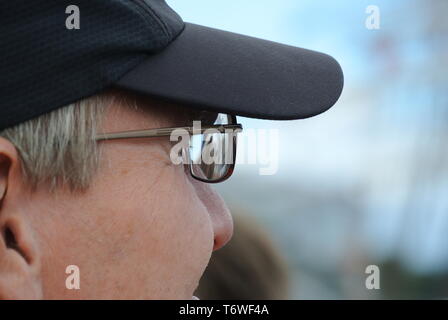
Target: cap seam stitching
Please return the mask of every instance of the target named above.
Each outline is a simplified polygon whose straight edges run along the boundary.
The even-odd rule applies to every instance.
[[[139,13],[142,17],[144,21],[144,22],[150,29],[153,27],[149,21],[148,22],[147,16],[148,12],[143,7],[139,2],[138,4],[138,0],[130,0],[129,2],[133,4],[136,10],[140,12]],[[165,32],[162,27],[160,29],[164,34]],[[161,40],[160,42],[162,42]],[[151,16],[152,18],[152,15]],[[160,25],[159,26],[160,28]]]
[[[140,9],[142,9],[147,12],[154,18],[155,18],[162,30],[167,37],[171,37],[172,36],[168,29],[167,25],[165,23],[158,14],[154,11],[152,7],[143,0],[135,0],[136,3]]]

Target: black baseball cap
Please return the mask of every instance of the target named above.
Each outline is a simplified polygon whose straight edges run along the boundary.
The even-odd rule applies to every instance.
[[[343,73],[337,61],[326,54],[184,22],[163,0],[0,0],[0,130],[20,123],[95,94],[107,88],[116,87],[206,110],[257,118],[282,120],[307,118],[322,113],[336,103],[343,89]],[[79,10],[79,25],[74,27],[69,23]]]

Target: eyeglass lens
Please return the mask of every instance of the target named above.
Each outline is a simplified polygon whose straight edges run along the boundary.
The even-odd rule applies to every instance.
[[[209,182],[220,181],[229,175],[233,169],[235,159],[236,139],[236,132],[230,130],[223,133],[219,132],[215,129],[211,129],[201,134],[192,136],[190,142],[189,154],[191,162],[190,168],[192,176],[198,179]],[[214,124],[221,125],[231,124],[231,117],[226,115],[219,114]]]

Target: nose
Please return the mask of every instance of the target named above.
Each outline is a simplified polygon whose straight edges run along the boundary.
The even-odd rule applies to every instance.
[[[213,251],[217,250],[223,247],[231,238],[233,234],[233,220],[230,211],[221,196],[208,184],[192,179],[197,192],[198,196],[208,211],[212,222],[214,234],[214,244]]]

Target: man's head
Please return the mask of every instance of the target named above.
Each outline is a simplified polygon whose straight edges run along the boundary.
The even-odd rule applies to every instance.
[[[98,131],[105,132],[190,125],[196,113],[184,108],[152,99],[147,99],[118,92],[108,92],[0,132],[0,228],[2,236],[0,242],[0,296],[4,298],[173,298],[190,299],[213,251],[229,241],[232,231],[231,217],[221,198],[206,184],[193,179],[183,165],[174,165],[170,159],[170,138],[142,139],[131,139],[120,141],[94,142],[93,138]],[[80,268],[82,290],[67,290],[65,269],[71,264]]]
[[[207,119],[222,113],[233,123],[238,116],[277,120],[302,119],[322,113],[335,104],[343,89],[343,73],[337,61],[325,54],[184,22],[163,0],[26,0],[0,1],[1,39],[8,49],[0,52],[0,297],[13,298],[37,297],[52,298],[190,298],[213,250],[225,244],[232,232],[232,222],[224,203],[208,184],[201,182],[201,172],[207,180],[221,181],[232,173],[233,166],[222,165],[200,169],[174,164],[170,155],[170,138],[156,134],[152,139],[101,140],[97,138],[112,132],[167,127],[190,126],[204,112],[210,113]],[[68,291],[65,286],[65,270],[70,264],[80,268],[81,290]],[[224,139],[220,138],[199,142],[200,149],[219,140],[233,140],[228,136]]]

